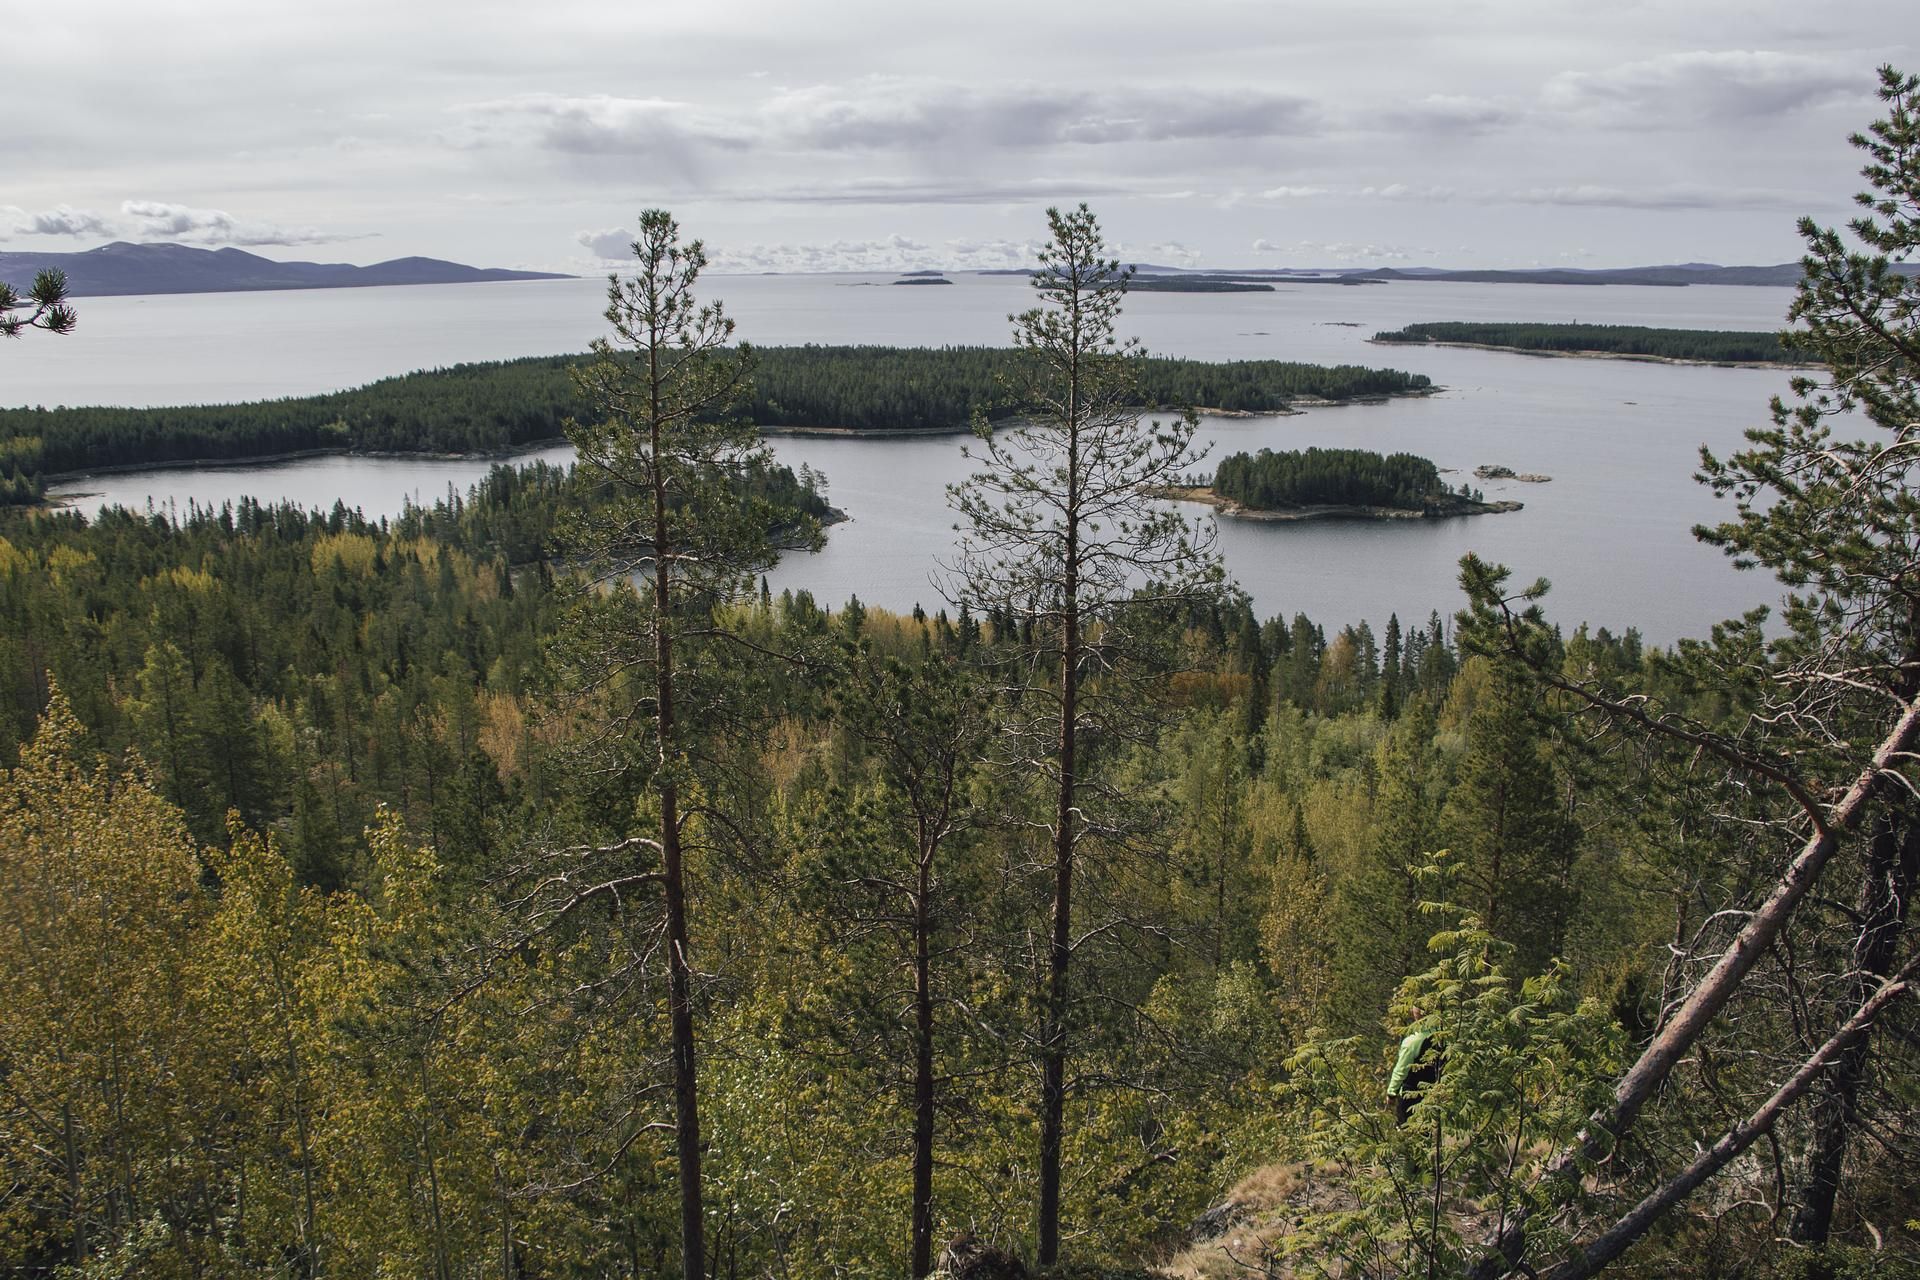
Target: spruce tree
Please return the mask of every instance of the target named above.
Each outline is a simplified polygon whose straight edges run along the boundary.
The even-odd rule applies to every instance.
[[[1478,702],[1467,724],[1467,752],[1445,814],[1450,845],[1460,860],[1461,888],[1491,934],[1512,945],[1523,972],[1540,972],[1557,951],[1573,906],[1562,874],[1580,832],[1564,814],[1551,766],[1544,753],[1536,687],[1516,662],[1494,661],[1489,686]]]
[[[1427,960],[1426,941],[1432,930],[1419,911],[1424,895],[1415,872],[1442,843],[1434,759],[1435,716],[1430,700],[1416,695],[1375,753],[1379,781],[1372,837],[1361,865],[1338,882],[1333,923],[1340,944],[1336,952],[1334,1012],[1340,1023],[1358,1032],[1377,1026],[1386,1009],[1387,999],[1401,980],[1423,967]]]

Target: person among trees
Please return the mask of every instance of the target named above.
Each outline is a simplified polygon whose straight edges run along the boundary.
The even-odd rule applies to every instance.
[[[1387,1094],[1394,1102],[1396,1125],[1404,1126],[1416,1101],[1438,1079],[1442,1054],[1435,1032],[1420,1025],[1424,1012],[1416,1006],[1412,1011],[1413,1027],[1401,1041],[1396,1060],[1387,1088]]]

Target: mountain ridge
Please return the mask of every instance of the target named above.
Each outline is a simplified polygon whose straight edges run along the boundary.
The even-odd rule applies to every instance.
[[[52,269],[66,272],[70,297],[363,287],[572,278],[561,274],[477,267],[421,256],[408,256],[368,265],[273,260],[233,247],[206,249],[179,244],[115,241],[91,250],[68,253],[0,251],[0,280],[24,290],[39,270]]]

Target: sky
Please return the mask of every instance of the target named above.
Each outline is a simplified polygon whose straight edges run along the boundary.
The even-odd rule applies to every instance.
[[[1186,0],[1179,4],[893,0],[621,0],[388,0],[0,3],[13,74],[0,125],[0,250],[73,251],[118,239],[246,248],[269,257],[366,263],[418,253],[480,265],[590,273],[619,263],[642,208],[669,207],[722,271],[962,269],[1027,265],[1050,204],[1089,203],[1118,252],[1135,261],[1199,267],[1614,266],[1680,262],[1775,263],[1798,257],[1797,216],[1844,221],[1862,161],[1845,139],[1876,117],[1875,67],[1920,69],[1912,0],[1579,0]]]

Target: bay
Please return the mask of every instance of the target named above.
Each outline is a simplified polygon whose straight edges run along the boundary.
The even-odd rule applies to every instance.
[[[1300,612],[1329,627],[1397,612],[1404,622],[1458,609],[1457,560],[1469,550],[1555,584],[1548,611],[1569,626],[1583,619],[1668,643],[1779,595],[1770,579],[1737,571],[1689,532],[1731,512],[1691,479],[1702,444],[1722,453],[1737,447],[1790,376],[1779,371],[1533,357],[1473,350],[1369,345],[1371,333],[1429,319],[1539,320],[1758,330],[1777,328],[1792,294],[1783,288],[1653,288],[1402,283],[1380,286],[1304,286],[1252,294],[1134,294],[1122,322],[1154,352],[1211,359],[1273,358],[1402,367],[1430,375],[1444,390],[1430,397],[1330,408],[1285,417],[1204,419],[1202,435],[1219,452],[1318,445],[1418,452],[1462,479],[1483,463],[1553,476],[1552,483],[1474,482],[1489,496],[1525,502],[1522,512],[1451,520],[1280,525],[1219,521],[1226,562],[1262,616]],[[77,334],[10,344],[0,371],[0,404],[118,404],[215,403],[340,389],[398,373],[464,361],[577,351],[604,328],[598,280],[83,300]],[[891,608],[940,607],[937,566],[954,541],[944,487],[967,474],[962,437],[878,438],[775,436],[772,448],[785,461],[821,469],[850,521],[833,527],[823,552],[788,556],[772,576],[772,588],[805,588],[833,606],[852,596]],[[890,288],[890,276],[709,276],[707,283],[755,343],[1005,344],[1009,313],[1029,304],[1022,278],[958,275],[950,288]],[[378,517],[471,485],[491,463],[474,459],[326,457],[233,468],[175,468],[89,477],[57,487],[84,507],[104,501],[177,510],[250,496],[330,508],[338,500]],[[562,461],[564,448],[533,454]]]

